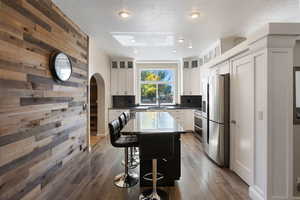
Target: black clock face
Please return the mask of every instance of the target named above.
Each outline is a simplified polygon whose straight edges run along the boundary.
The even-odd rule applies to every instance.
[[[54,74],[59,81],[67,81],[70,77],[72,73],[72,66],[70,61],[67,55],[63,53],[56,53],[53,58],[52,65]]]

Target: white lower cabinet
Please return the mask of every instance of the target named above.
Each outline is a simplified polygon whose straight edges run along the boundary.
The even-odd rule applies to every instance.
[[[124,112],[130,112],[130,110],[128,109],[116,109],[118,110],[112,109],[114,110],[109,110],[109,122],[114,121],[112,120],[118,119],[119,116]]]
[[[168,113],[170,113],[174,118],[184,129],[185,130],[189,130],[194,131],[194,110],[190,109],[177,109],[175,110],[169,110]]]
[[[186,130],[189,130],[194,131],[194,110],[190,109],[185,109],[181,111],[183,112],[184,129]]]

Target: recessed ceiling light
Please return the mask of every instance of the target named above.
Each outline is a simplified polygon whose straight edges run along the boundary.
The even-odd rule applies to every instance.
[[[120,17],[125,19],[126,18],[130,17],[132,15],[128,12],[129,11],[123,10],[118,13],[118,14]]]
[[[183,38],[179,38],[178,41],[179,43],[183,43],[184,41],[184,39]]]
[[[175,48],[172,52],[175,53],[177,52]]]
[[[134,43],[136,42],[135,39],[132,39],[131,42]]]
[[[192,19],[196,19],[200,17],[200,13],[198,12],[192,12],[191,15],[190,15]]]

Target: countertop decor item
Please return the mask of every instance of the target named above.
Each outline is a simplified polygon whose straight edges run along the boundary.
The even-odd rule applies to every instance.
[[[50,59],[50,63],[51,71],[56,81],[61,82],[63,82],[68,81],[71,76],[72,72],[72,65],[71,61],[68,56],[64,53],[60,52],[54,52],[51,57]]]

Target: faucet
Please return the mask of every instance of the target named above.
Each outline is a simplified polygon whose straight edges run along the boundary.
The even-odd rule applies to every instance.
[[[159,93],[158,94],[158,99],[157,97],[158,103],[158,107],[160,107],[161,102],[160,101],[161,99]]]

